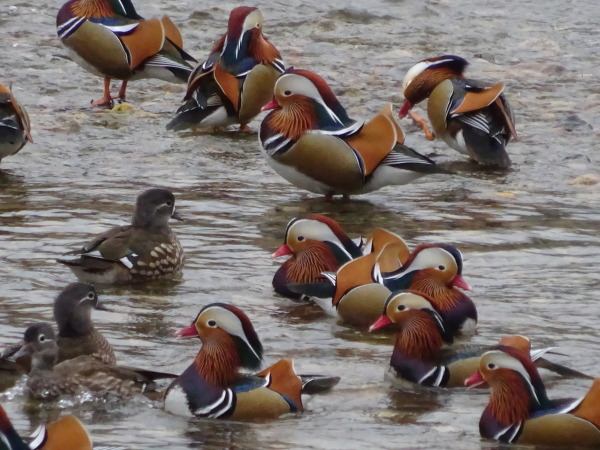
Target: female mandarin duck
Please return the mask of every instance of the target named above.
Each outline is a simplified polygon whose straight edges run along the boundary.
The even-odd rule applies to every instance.
[[[460,348],[443,348],[444,344],[452,343],[453,339],[443,319],[426,296],[413,291],[404,291],[391,294],[384,304],[383,315],[370,326],[369,330],[374,331],[392,325],[397,329],[396,338],[390,364],[395,376],[402,380],[425,386],[438,387],[462,387],[465,381],[479,366],[479,361],[483,353],[491,349],[500,349],[512,347],[531,353],[531,357],[543,367],[563,376],[583,378],[588,378],[586,375],[542,358],[551,348],[531,351],[529,340],[519,335],[503,337],[495,347],[471,346]]]
[[[326,82],[318,74],[305,70],[289,69],[275,82],[274,99],[263,109],[274,109],[262,121],[259,138],[269,163],[278,174],[299,188],[325,196],[359,194],[370,192],[388,185],[406,184],[428,173],[442,173],[434,162],[402,144],[404,136],[392,113],[390,104],[368,123],[358,122],[350,118]]]
[[[81,281],[93,283],[117,283],[138,282],[175,277],[181,270],[184,260],[184,252],[178,239],[169,226],[169,219],[182,220],[175,208],[175,197],[168,189],[154,188],[145,191],[138,196],[135,207],[131,225],[115,227],[95,238],[81,250],[71,252],[72,257],[57,259],[57,262],[67,265]]]
[[[10,450],[92,450],[93,447],[91,438],[82,424],[76,417],[69,415],[63,417],[56,421],[45,426],[41,426],[34,432],[33,441],[28,445],[23,441],[14,428],[3,407],[0,404],[0,448]]]
[[[549,400],[545,387],[536,368],[532,363],[528,354],[515,349],[505,348],[487,352],[481,357],[478,371],[465,381],[466,386],[474,387],[486,382],[490,385],[491,391],[490,400],[481,417],[479,425],[481,437],[507,443],[572,447],[600,448],[600,379],[596,379],[586,396],[577,400]]]
[[[110,93],[110,79],[123,80],[118,96],[121,101],[125,100],[126,89],[128,81],[144,78],[157,78],[168,82],[179,83],[186,82],[192,71],[191,62],[198,62],[183,50],[183,42],[180,32],[168,17],[146,20],[139,16],[130,0],[69,0],[60,9],[57,16],[57,32],[61,41],[74,61],[92,74],[104,77],[104,97],[91,103],[96,106],[109,107],[114,103]]]
[[[408,71],[403,81],[405,101],[399,114],[401,118],[407,115],[413,106],[429,97],[428,115],[437,136],[444,140],[447,145],[482,165],[503,168],[509,167],[511,162],[505,148],[511,137],[517,139],[512,112],[508,103],[503,94],[504,84],[500,83],[491,86],[480,81],[465,78],[463,74],[468,62],[462,58],[452,55],[446,55],[419,62]],[[417,115],[410,113],[416,121],[423,121]],[[425,130],[425,122],[421,122]]]
[[[30,132],[30,123],[28,115],[24,108],[17,102],[10,90],[0,83],[0,161],[5,157],[13,155],[19,152],[28,141],[33,142]]]
[[[203,344],[194,361],[167,389],[164,396],[164,409],[177,415],[244,420],[275,418],[286,413],[303,411],[301,393],[314,394],[326,391],[339,382],[339,378],[316,375],[297,375],[290,360],[282,360],[253,376],[241,375],[240,369],[256,370],[261,365],[263,348],[251,322],[244,312],[230,304],[214,303],[204,307],[191,325],[178,332],[178,336],[184,338],[199,337]]]
[[[362,254],[360,249],[348,236],[341,226],[331,218],[316,214],[312,214],[305,217],[295,218],[287,224],[285,235],[285,243],[274,253],[273,257],[292,255],[280,267],[275,274],[272,283],[275,291],[279,294],[289,298],[296,299],[303,298],[302,294],[291,291],[288,287],[288,283],[302,283],[325,282],[326,278],[320,273],[325,272],[335,272],[344,263]]]
[[[91,313],[93,309],[100,310],[106,310],[98,298],[95,287],[87,283],[78,282],[67,285],[54,301],[54,314],[58,327],[57,343],[58,347],[57,363],[83,355],[89,355],[106,364],[115,365],[116,359],[111,345],[106,339],[95,327],[91,319]],[[1,357],[5,358],[13,355],[22,347],[22,342],[4,351]],[[23,357],[16,361],[25,371],[29,371],[31,366],[30,357]]]
[[[284,69],[280,53],[267,39],[263,33],[263,18],[260,10],[254,7],[241,6],[233,9],[230,15],[226,33],[216,42],[208,59],[197,67],[189,78],[187,92],[184,98],[184,104],[178,109],[176,117],[167,125],[167,129],[178,130],[194,127],[222,127],[239,123],[241,129],[245,129],[248,122],[258,114],[263,106],[271,99],[275,82]]]
[[[29,326],[24,334],[24,344],[22,348],[15,356],[31,354],[31,368],[26,386],[26,392],[32,398],[38,400],[46,400],[55,399],[63,395],[77,395],[88,392],[96,396],[103,397],[110,394],[125,397],[145,392],[153,380],[142,373],[131,369],[105,364],[89,355],[84,355],[58,363],[58,347],[55,334],[50,324],[44,322]]]
[[[422,293],[430,300],[443,319],[447,330],[452,336],[474,334],[477,321],[477,312],[474,302],[458,288],[466,290],[471,289],[462,276],[463,261],[461,252],[452,245],[444,244],[421,244],[414,249],[410,257],[398,271],[391,273],[382,273],[379,266],[375,267],[375,277],[392,291],[408,289]]]

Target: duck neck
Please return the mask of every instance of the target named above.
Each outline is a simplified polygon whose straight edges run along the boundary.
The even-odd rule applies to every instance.
[[[240,366],[240,360],[235,343],[230,339],[220,339],[218,340],[209,340],[203,344],[195,359],[195,364],[198,371],[207,382],[213,385],[226,388],[230,385],[237,379]]]
[[[325,281],[325,277],[320,274],[324,271],[334,272],[338,269],[339,264],[335,256],[327,244],[316,241],[310,247],[300,252],[295,256],[289,260],[288,273],[288,278],[301,283],[319,280]]]
[[[313,109],[312,100],[305,98],[300,98],[295,101],[281,105],[281,108],[273,111],[267,124],[277,133],[279,133],[294,141],[298,140],[308,131],[316,128],[317,124],[317,119]]]
[[[407,359],[423,360],[428,361],[433,360],[443,345],[443,339],[433,318],[430,314],[425,311],[414,311],[410,318],[402,322],[400,331],[397,333],[392,360]]]
[[[517,423],[522,422],[529,418],[531,411],[534,409],[535,401],[532,397],[532,393],[526,383],[519,374],[511,372],[504,374],[502,379],[495,381],[492,387],[489,404],[486,409],[493,418],[503,427],[507,427]]]

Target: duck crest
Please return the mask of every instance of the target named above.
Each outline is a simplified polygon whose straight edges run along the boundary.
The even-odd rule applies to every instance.
[[[357,245],[350,239],[345,231],[340,224],[331,218],[330,217],[318,214],[311,214],[305,217],[307,219],[320,221],[328,226],[334,234],[340,241],[344,247],[354,258],[358,257],[362,255]]]
[[[315,73],[307,70],[290,68],[283,73],[286,74],[295,74],[306,78],[315,86],[326,105],[337,117],[343,126],[347,126],[355,122],[348,115],[346,111],[337,98],[326,81],[322,77]]]
[[[338,262],[327,243],[316,241],[312,241],[309,247],[284,263],[287,270],[287,278],[296,282],[303,283],[319,281],[326,281],[325,277],[321,275],[321,272],[335,272],[339,266]]]
[[[418,64],[416,67],[423,63],[426,67],[418,74],[414,78],[404,91],[405,98],[413,105],[419,103],[429,97],[434,88],[443,81],[447,79],[451,79],[464,78],[463,72],[468,64],[468,62],[462,58],[452,55],[443,55],[445,56],[427,59]]]
[[[287,103],[280,108],[272,111],[266,119],[266,123],[275,132],[272,134],[281,134],[287,138],[297,142],[307,131],[317,128],[317,117],[313,100],[303,97],[298,97],[296,101]]]

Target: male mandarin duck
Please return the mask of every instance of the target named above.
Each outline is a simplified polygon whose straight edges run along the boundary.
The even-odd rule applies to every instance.
[[[275,82],[274,99],[263,109],[274,109],[262,121],[259,138],[261,144],[266,153],[267,161],[276,172],[297,187],[325,196],[359,194],[373,191],[388,185],[406,184],[428,173],[443,173],[432,160],[403,145],[404,135],[392,114],[391,105],[387,106],[369,122],[365,123],[351,119],[325,80],[313,72],[307,70],[289,69]]]
[[[13,450],[92,450],[93,447],[91,438],[82,424],[76,417],[69,415],[63,417],[45,426],[40,426],[34,433],[32,442],[28,445],[23,441],[14,428],[3,407],[0,404],[0,449]]]
[[[230,14],[227,31],[214,45],[210,55],[205,62],[197,66],[189,78],[187,92],[184,98],[184,104],[178,109],[176,117],[167,125],[167,129],[180,130],[193,127],[216,128],[240,123],[240,129],[245,129],[248,123],[260,112],[262,107],[271,99],[275,82],[285,68],[279,52],[267,39],[263,33],[263,16],[258,8],[242,6],[233,9]]]
[[[428,115],[436,135],[454,149],[482,165],[503,168],[509,167],[511,162],[505,148],[511,137],[517,139],[512,112],[508,102],[502,93],[505,85],[501,83],[490,85],[481,81],[464,78],[464,71],[468,63],[465,59],[452,55],[444,55],[439,57],[426,59],[413,66],[404,77],[403,86],[405,101],[399,113],[401,118],[408,114],[413,106],[428,98]],[[427,132],[425,123],[415,113],[410,113],[413,118],[418,121]]]
[[[0,83],[0,161],[5,157],[13,155],[19,152],[27,142],[33,142],[30,131],[30,123],[28,115],[26,111],[17,101],[10,90]]]
[[[61,258],[56,260],[71,269],[81,281],[106,284],[148,281],[158,279],[172,278],[178,275],[184,263],[184,251],[174,232],[169,228],[169,219],[182,220],[175,208],[175,197],[168,189],[154,188],[145,191],[138,196],[130,226],[117,226],[98,236],[79,250],[67,254],[74,256]]]
[[[31,355],[31,369],[27,380],[26,391],[30,398],[38,400],[48,400],[55,399],[63,395],[76,395],[86,393],[90,393],[98,397],[104,397],[108,395],[115,395],[119,397],[125,397],[145,392],[152,384],[153,378],[143,371],[106,364],[89,355],[83,355],[57,363],[59,349],[54,331],[49,323],[43,322],[29,326],[24,333],[23,348],[14,356]]]
[[[491,389],[490,400],[481,417],[479,424],[480,433],[482,437],[502,442],[534,445],[600,448],[600,379],[596,379],[586,396],[580,399],[550,400],[537,369],[532,363],[530,357],[527,353],[512,348],[504,348],[486,352],[480,359],[478,371],[465,381],[465,386],[476,387],[487,381]]]
[[[128,81],[144,78],[157,78],[168,82],[179,83],[186,82],[192,71],[190,62],[197,63],[195,59],[183,50],[183,41],[179,30],[167,16],[146,20],[139,16],[130,0],[68,0],[59,11],[56,19],[58,36],[74,61],[92,74],[104,77],[104,94],[102,99],[92,102],[94,106],[111,107],[114,99],[110,93],[110,79],[123,80],[118,96],[121,101],[125,100],[126,89]]]
[[[91,319],[91,313],[93,309],[100,310],[106,310],[97,295],[95,287],[87,283],[78,282],[67,285],[57,297],[54,303],[54,316],[58,326],[57,344],[58,348],[57,363],[83,355],[89,355],[108,365],[116,365],[116,359],[111,345],[106,339],[95,327]],[[17,362],[24,370],[29,371],[31,366],[30,356],[20,358]],[[6,358],[13,355],[22,347],[21,343],[3,352],[2,357]]]
[[[204,307],[191,325],[178,332],[178,336],[184,338],[199,337],[203,344],[194,361],[167,389],[164,396],[164,409],[177,415],[244,420],[275,418],[287,413],[303,411],[302,392],[311,392],[311,387],[306,386],[316,380],[317,392],[328,389],[339,381],[338,377],[300,376],[296,373],[290,360],[282,360],[253,376],[241,375],[240,369],[256,370],[261,366],[263,347],[248,316],[237,307],[222,303],[214,303]],[[326,382],[319,386],[319,379]]]
[[[454,336],[461,334],[474,334],[477,321],[477,311],[474,303],[461,289],[467,290],[471,289],[462,276],[463,261],[461,252],[452,245],[444,244],[421,244],[414,249],[410,257],[398,271],[391,273],[381,273],[381,267],[375,266],[376,276],[387,287],[392,291],[408,289],[425,294],[432,303],[445,322],[447,331]]]
[[[431,387],[461,387],[469,376],[478,368],[481,355],[491,349],[516,348],[531,354],[531,358],[535,359],[537,364],[562,376],[588,378],[586,375],[556,363],[552,363],[542,357],[550,348],[531,351],[529,340],[519,335],[503,337],[497,346],[465,346],[461,348],[443,348],[445,344],[453,343],[453,338],[443,319],[426,296],[413,291],[404,291],[391,294],[385,303],[382,316],[371,325],[368,331],[374,331],[392,325],[397,331],[394,347],[390,363],[394,375],[403,381]]]
[[[302,283],[323,282],[327,279],[320,273],[325,272],[335,272],[344,263],[362,254],[357,244],[350,238],[339,224],[329,217],[317,214],[312,214],[307,216],[295,218],[289,222],[286,228],[284,244],[271,256],[276,257],[291,255],[280,267],[275,274],[272,283],[275,291],[282,296],[294,299],[303,298],[302,294],[291,291],[288,287],[288,283]]]

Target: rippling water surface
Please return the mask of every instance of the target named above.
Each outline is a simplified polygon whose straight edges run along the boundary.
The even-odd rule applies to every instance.
[[[598,290],[600,286],[599,185],[582,182],[598,180],[600,151],[600,34],[596,31],[600,13],[597,2],[507,2],[357,0],[352,2],[267,2],[261,6],[267,35],[280,49],[287,64],[317,71],[328,80],[353,118],[368,118],[390,100],[398,107],[402,100],[400,85],[407,68],[423,58],[450,52],[471,60],[470,76],[504,81],[517,118],[520,141],[508,146],[515,167],[506,174],[479,172],[442,144],[429,142],[406,120],[407,144],[431,156],[459,175],[426,177],[409,186],[389,188],[345,202],[328,202],[296,190],[268,169],[256,140],[260,118],[251,124],[252,133],[174,133],[164,130],[185,88],[156,81],[133,81],[127,94],[135,109],[122,113],[93,110],[86,105],[101,96],[101,82],[68,60],[55,35],[55,16],[61,2],[0,1],[2,83],[9,83],[31,116],[35,144],[2,161],[0,173],[0,343],[14,343],[31,321],[50,320],[52,299],[74,276],[53,260],[109,226],[128,222],[135,196],[150,185],[172,187],[185,222],[173,224],[188,254],[182,281],[134,289],[103,287],[100,296],[114,311],[94,313],[96,324],[115,346],[119,359],[130,364],[181,372],[199,348],[199,340],[175,341],[172,332],[191,322],[202,305],[216,301],[233,302],[250,315],[265,346],[267,364],[283,357],[295,357],[297,370],[342,375],[342,381],[332,393],[312,399],[305,414],[265,424],[247,424],[184,419],[165,413],[144,399],[101,407],[79,406],[76,411],[93,435],[97,447],[150,448],[491,448],[480,441],[477,424],[488,393],[467,391],[405,392],[383,379],[391,352],[390,341],[355,332],[311,307],[275,297],[269,284],[279,262],[268,257],[281,244],[285,225],[294,216],[308,212],[328,213],[356,237],[379,225],[400,233],[412,244],[435,241],[455,243],[465,253],[465,273],[481,315],[476,343],[491,343],[507,332],[527,334],[537,346],[554,345],[569,357],[555,357],[582,371],[600,375]],[[138,12],[147,17],[167,12],[181,28],[188,50],[199,59],[205,58],[214,39],[225,30],[229,10],[239,3],[170,0],[137,2]],[[29,406],[17,389],[1,399],[18,429],[25,433],[48,415]],[[589,383],[559,380],[548,383],[555,396],[580,395]]]

